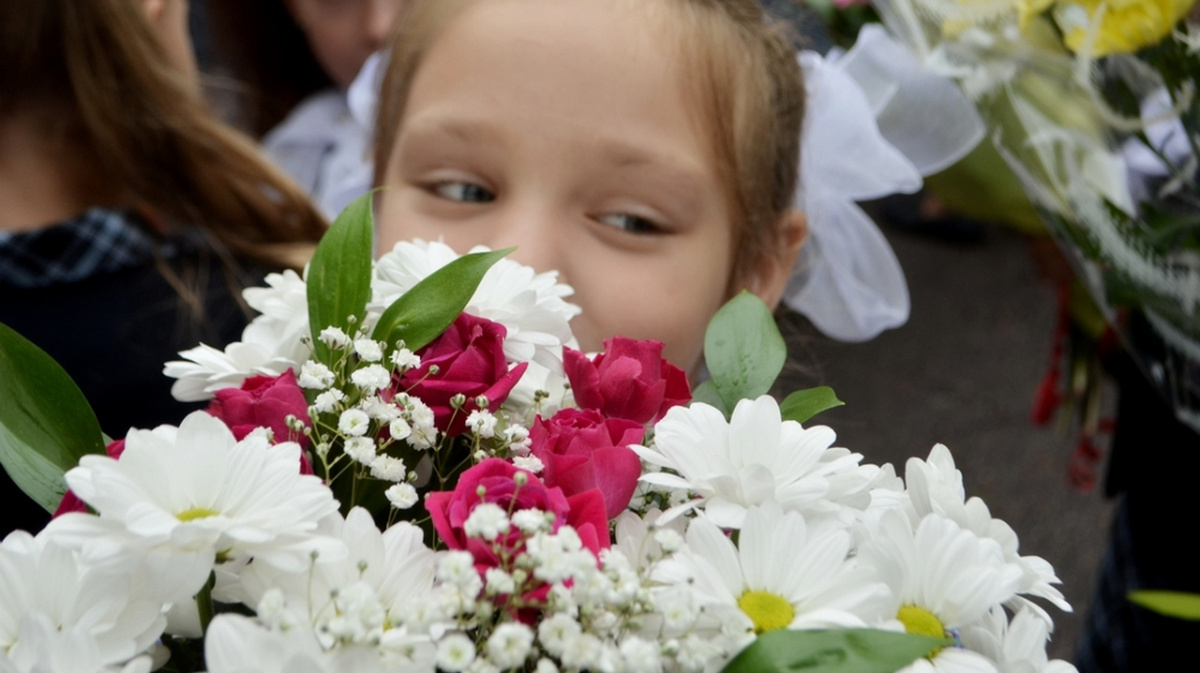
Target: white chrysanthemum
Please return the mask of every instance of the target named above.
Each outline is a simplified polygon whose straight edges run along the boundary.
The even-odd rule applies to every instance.
[[[301,340],[309,334],[306,284],[298,274],[289,270],[279,274],[269,274],[265,279],[268,287],[248,288],[242,293],[249,305],[261,313],[244,330],[241,341],[231,343],[222,351],[202,344],[179,354],[185,360],[168,362],[164,369],[165,376],[178,379],[172,387],[172,396],[181,401],[198,401],[210,399],[216,390],[240,386],[247,377],[257,374],[276,376],[289,369],[298,370],[311,353]]]
[[[149,671],[149,660],[134,660],[149,649],[162,632],[166,622],[162,614],[162,601],[148,595],[132,582],[132,575],[106,573],[85,564],[76,553],[61,546],[46,532],[36,538],[17,530],[0,543],[0,660],[6,660],[17,671],[93,672],[119,671],[129,663],[134,670]]]
[[[507,331],[504,350],[509,362],[537,362],[549,368],[561,370],[561,348],[572,339],[568,321],[580,312],[578,307],[563,300],[574,292],[569,286],[557,282],[557,271],[537,274],[532,269],[506,258],[498,261],[487,273],[465,309],[467,313],[503,324]],[[401,242],[378,259],[373,285],[374,295],[373,309],[380,311],[423,279],[460,256],[444,243],[418,241]],[[486,247],[475,247],[470,252],[486,251]]]
[[[1061,660],[1049,660],[1046,649],[1049,638],[1049,625],[1036,611],[1024,608],[1015,614],[1010,622],[1004,609],[996,606],[983,620],[960,630],[961,639],[965,647],[984,655],[997,666],[999,673],[1076,673],[1075,667],[1069,663]]]
[[[656,486],[695,492],[701,498],[682,507],[701,506],[715,523],[726,528],[739,528],[748,508],[771,500],[779,503],[785,511],[799,511],[810,517],[816,515],[835,515],[848,522],[854,518],[852,512],[869,505],[869,487],[878,467],[860,464],[862,456],[840,448],[830,448],[836,434],[825,425],[806,428],[793,421],[782,421],[777,401],[765,395],[754,400],[744,399],[737,404],[729,422],[717,408],[703,404],[673,407],[655,427],[654,447],[632,447],[646,462],[675,471],[679,476],[663,472],[645,473],[640,480]]]
[[[689,585],[704,606],[724,606],[726,612],[742,621],[744,629],[762,633],[779,629],[862,627],[888,616],[893,601],[887,587],[867,569],[857,568],[849,557],[853,541],[848,531],[832,526],[810,526],[798,512],[785,513],[773,502],[749,510],[737,546],[721,529],[702,516],[692,521],[686,533],[687,547],[658,565],[651,576],[666,585]]]
[[[645,568],[650,564],[679,549],[665,550],[659,539],[660,534],[669,532],[679,540],[686,529],[687,520],[683,518],[676,518],[664,524],[659,522],[662,512],[653,508],[642,517],[629,510],[622,512],[615,521],[614,546],[621,551],[634,567]]]
[[[532,425],[536,417],[551,418],[559,409],[575,407],[574,397],[560,362],[552,368],[544,366],[536,362],[530,362],[526,370],[501,407],[511,420],[528,426]],[[566,345],[576,348],[577,344],[573,340]]]
[[[397,643],[384,642],[377,646],[363,644],[325,650],[311,628],[267,629],[252,619],[237,614],[222,614],[213,619],[205,638],[205,661],[208,673],[242,673],[248,671],[259,673],[381,673],[398,670],[433,671],[434,667],[432,646],[407,648]]]
[[[927,461],[912,457],[907,461],[905,475],[907,484],[908,504],[906,511],[914,527],[926,515],[936,513],[951,519],[961,527],[997,542],[1003,551],[1006,561],[1021,569],[1025,578],[1018,592],[1046,599],[1064,611],[1071,612],[1071,607],[1060,591],[1051,585],[1060,583],[1051,565],[1041,557],[1019,555],[1018,537],[1011,527],[1003,521],[992,517],[986,503],[978,497],[966,498],[962,474],[956,467],[949,449],[940,443],[932,448]],[[1043,619],[1049,622],[1050,618],[1041,608],[1037,608]],[[1034,605],[1024,600],[1021,604]]]
[[[435,603],[433,578],[437,555],[424,546],[421,529],[405,522],[396,523],[383,532],[378,529],[367,510],[355,507],[343,521],[338,515],[326,521],[330,533],[342,542],[350,552],[340,559],[320,561],[298,572],[286,572],[253,564],[242,573],[240,600],[251,606],[258,605],[273,589],[282,592],[287,610],[309,616],[313,627],[323,628],[334,622],[345,610],[335,605],[332,597],[345,593],[350,587],[368,597],[382,608],[390,629],[409,624],[407,617],[413,605]],[[387,631],[381,628],[379,635],[386,640]]]
[[[915,529],[903,512],[893,511],[884,514],[874,525],[869,538],[860,546],[858,560],[877,569],[896,597],[896,617],[909,632],[940,637],[950,635],[983,619],[989,612],[1014,596],[1023,581],[1022,570],[1005,562],[1003,551],[995,540],[979,536],[941,515],[931,514],[922,519]],[[919,660],[905,670],[910,672],[933,671],[941,672],[991,670],[995,669],[982,654],[961,648],[945,648],[930,659]]]
[[[84,456],[78,466],[65,474],[69,487],[99,514],[68,514],[52,521],[46,531],[68,545],[81,547],[85,558],[92,562],[145,567],[147,581],[170,584],[159,588],[174,600],[194,596],[210,573],[219,552],[224,557],[248,556],[277,567],[303,569],[313,552],[332,556],[345,551],[341,544],[315,533],[318,520],[336,511],[338,504],[327,487],[316,476],[299,474],[299,445],[289,442],[273,445],[256,435],[238,442],[223,422],[203,412],[193,412],[178,428],[163,425],[153,431],[135,430],[128,434],[120,461],[101,455]]]

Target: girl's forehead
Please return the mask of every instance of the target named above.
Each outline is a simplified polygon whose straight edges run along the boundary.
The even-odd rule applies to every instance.
[[[640,4],[624,0],[478,0],[470,2],[440,27],[413,70],[403,123],[408,123],[414,100],[428,93],[431,79],[455,79],[464,84],[458,92],[490,89],[496,106],[545,107],[538,112],[572,114],[571,107],[604,106],[615,124],[624,115],[655,116],[654,108],[676,102],[674,125],[701,126],[703,101],[691,79],[692,65],[680,43],[678,30],[644,7],[676,4],[674,0],[639,0]],[[445,93],[452,89],[442,80],[431,87]],[[711,137],[708,129],[700,128],[702,136]],[[476,111],[486,117],[487,108]]]

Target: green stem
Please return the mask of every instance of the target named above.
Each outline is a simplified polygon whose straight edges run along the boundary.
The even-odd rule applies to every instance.
[[[215,583],[215,572],[212,572],[200,591],[194,598],[196,602],[198,611],[200,625],[202,633],[207,633],[208,627],[214,615],[214,607],[211,594]]]

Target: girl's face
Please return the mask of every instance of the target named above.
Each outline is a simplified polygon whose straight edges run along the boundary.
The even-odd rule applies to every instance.
[[[368,57],[383,46],[403,0],[285,0],[292,17],[304,33],[317,61],[336,86],[347,89]]]
[[[584,350],[600,350],[603,339],[617,335],[661,340],[668,360],[691,372],[700,364],[705,324],[727,297],[734,256],[734,233],[726,192],[717,172],[711,142],[698,122],[674,40],[663,38],[662,19],[621,0],[488,0],[465,8],[436,38],[416,72],[384,178],[378,209],[382,250],[407,238],[442,239],[461,253],[478,243],[496,248],[518,245],[513,258],[542,271],[555,270],[577,290],[574,299],[584,312],[571,324]]]

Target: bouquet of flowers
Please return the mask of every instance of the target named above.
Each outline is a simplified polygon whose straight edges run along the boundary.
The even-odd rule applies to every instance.
[[[904,477],[834,444],[834,432],[808,418],[838,402],[827,388],[795,393],[779,403],[767,394],[785,360],[785,346],[766,307],[747,294],[733,299],[714,319],[705,338],[709,381],[690,391],[684,373],[661,359],[661,344],[615,338],[595,357],[571,349],[569,287],[503,258],[507,251],[477,251],[460,257],[438,243],[402,243],[372,264],[369,201],[363,199],[344,212],[321,243],[305,275],[277,274],[245,297],[261,314],[225,351],[200,346],[167,366],[179,398],[211,398],[210,406],[173,426],[134,431],[107,446],[77,390],[47,358],[7,329],[0,329],[0,460],[17,483],[59,515],[37,536],[18,531],[0,543],[0,671],[539,671],[1069,671],[1044,653],[1052,622],[1044,604],[1066,608],[1050,564],[1019,552],[1016,533],[966,492],[945,446],[907,464]]]
[[[1200,128],[1200,102],[1196,96],[1200,75],[1200,35],[1189,17],[1195,0],[1139,0],[1128,2],[1101,0],[873,0],[885,25],[933,70],[955,79],[988,121],[992,139],[1094,297],[1150,379],[1160,387],[1180,420],[1200,430],[1200,236],[1197,132]]]

